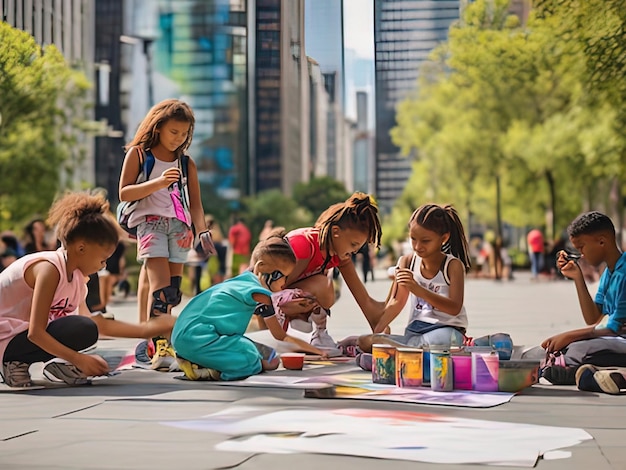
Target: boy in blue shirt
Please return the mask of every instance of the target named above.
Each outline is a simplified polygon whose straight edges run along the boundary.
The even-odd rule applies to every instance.
[[[590,265],[597,267],[606,263],[595,298],[591,297],[582,272],[574,257],[563,251],[559,252],[556,265],[564,276],[574,281],[582,313],[587,327],[558,334],[547,339],[540,345],[549,353],[561,354],[561,365],[551,365],[543,369],[542,376],[553,384],[568,385],[576,383],[580,389],[594,391],[604,391],[608,393],[619,393],[619,388],[626,388],[624,377],[615,366],[626,366],[626,339],[622,337],[626,330],[626,256],[617,246],[614,225],[607,216],[596,211],[581,214],[568,226],[568,235],[573,245]]]

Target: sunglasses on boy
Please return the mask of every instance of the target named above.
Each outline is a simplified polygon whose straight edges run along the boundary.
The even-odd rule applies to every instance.
[[[282,271],[276,270],[270,273],[263,273],[263,277],[268,287],[274,282],[286,276],[281,272]]]

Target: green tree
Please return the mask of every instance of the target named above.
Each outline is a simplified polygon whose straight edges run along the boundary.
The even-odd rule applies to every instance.
[[[271,219],[276,227],[283,227],[288,231],[295,228],[309,226],[314,222],[312,215],[305,209],[301,207],[291,198],[286,196],[278,189],[259,192],[255,197],[247,197],[243,199],[243,209],[239,215],[243,218],[253,234],[253,240],[258,242],[258,235],[263,227],[266,220]]]
[[[0,185],[0,227],[9,227],[35,213],[45,214],[57,191],[62,190],[63,181],[68,181],[73,169],[73,154],[78,141],[76,135],[82,124],[75,120],[80,113],[84,97],[89,85],[85,77],[68,66],[60,52],[52,45],[40,48],[30,34],[13,28],[6,23],[0,22],[0,170],[3,179]]]
[[[299,206],[310,212],[315,220],[325,210],[333,204],[345,201],[350,195],[342,183],[334,179],[327,176],[312,178],[308,183],[298,183],[294,186],[293,193],[293,198]]]

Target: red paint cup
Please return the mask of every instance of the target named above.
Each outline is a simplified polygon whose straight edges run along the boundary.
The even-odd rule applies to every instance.
[[[296,370],[302,370],[303,368],[305,353],[285,353],[281,355],[281,360],[282,364],[285,369]]]

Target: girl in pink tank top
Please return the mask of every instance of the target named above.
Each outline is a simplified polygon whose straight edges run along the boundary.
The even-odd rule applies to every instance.
[[[86,291],[86,277],[102,269],[118,243],[118,227],[105,213],[107,207],[104,198],[86,193],[69,193],[51,206],[48,221],[51,226],[55,226],[57,236],[63,247],[55,251],[46,251],[30,254],[16,261],[0,274],[0,371],[5,384],[14,387],[29,387],[33,385],[29,373],[29,367],[33,362],[51,361],[44,367],[44,374],[73,385],[87,383],[89,377],[108,373],[108,364],[100,357],[79,352],[95,344],[99,334],[126,337],[149,337],[156,334],[170,334],[174,321],[166,317],[139,326],[103,319],[101,315],[91,316],[85,303]]]

